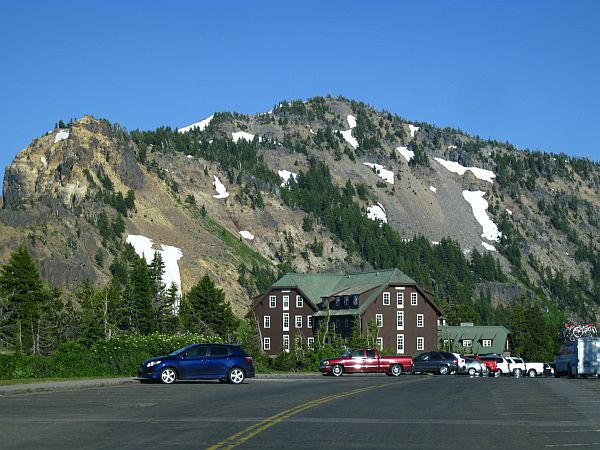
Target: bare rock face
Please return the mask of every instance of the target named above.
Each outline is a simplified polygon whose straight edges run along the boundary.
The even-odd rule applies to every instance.
[[[30,146],[18,154],[12,164],[6,169],[3,187],[3,205],[5,209],[13,209],[19,207],[26,207],[44,197],[59,199],[65,207],[70,208],[82,201],[88,192],[90,185],[89,174],[101,168],[113,181],[133,189],[140,189],[144,182],[144,175],[137,163],[134,151],[128,146],[121,145],[112,135],[110,126],[89,116],[86,116],[66,129],[57,129],[33,141]]]

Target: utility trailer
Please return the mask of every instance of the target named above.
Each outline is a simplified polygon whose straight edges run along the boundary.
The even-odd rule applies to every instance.
[[[600,337],[581,337],[572,342],[564,344],[561,348],[561,353],[555,359],[555,376],[565,375],[571,377],[575,377],[600,376]]]

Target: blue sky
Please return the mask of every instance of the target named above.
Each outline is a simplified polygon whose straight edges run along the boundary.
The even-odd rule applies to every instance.
[[[90,114],[116,122],[128,129],[151,129],[163,125],[182,127],[218,111],[265,112],[280,100],[331,94],[360,100],[412,120],[457,127],[469,133],[512,143],[520,147],[600,159],[600,1],[467,2],[463,1],[359,2],[350,1],[254,2],[141,1],[63,2],[24,1],[0,4],[0,172],[36,137],[53,128],[55,122]]]

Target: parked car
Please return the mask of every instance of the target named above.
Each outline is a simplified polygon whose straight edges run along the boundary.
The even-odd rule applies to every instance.
[[[463,373],[466,365],[465,359],[461,354],[454,352],[450,352],[457,358],[458,364],[458,373]]]
[[[143,362],[138,370],[138,378],[140,382],[157,381],[167,384],[172,384],[178,379],[184,380],[197,379],[217,379],[222,382],[227,382],[239,385],[246,378],[256,377],[252,359],[239,345],[207,343],[189,345],[174,351],[168,355],[156,357]]]
[[[462,367],[460,365],[457,373],[462,373],[470,375],[470,376],[487,375],[487,366],[482,362],[476,359],[465,357],[463,359],[464,363]]]
[[[569,342],[561,346],[560,354],[554,359],[556,376],[567,375],[570,377],[589,376],[600,376],[600,336],[595,337],[581,337],[572,342]]]
[[[425,352],[418,355],[413,359],[413,373],[427,372],[438,373],[443,375],[447,375],[454,371],[458,371],[458,360],[454,354],[449,352],[432,352]]]
[[[543,372],[542,376],[555,376],[555,371],[553,365],[553,363],[544,363],[543,366]]]
[[[509,373],[515,376],[515,377],[519,377],[527,373],[529,368],[529,363],[526,363],[522,358],[512,357],[506,357],[506,359],[509,363]]]
[[[324,374],[336,376],[340,376],[346,373],[384,373],[391,376],[399,376],[404,372],[408,372],[412,371],[412,357],[408,356],[380,356],[377,349],[371,348],[365,348],[361,349],[348,349],[342,356],[321,360],[319,370]]]
[[[495,361],[496,367],[490,374],[497,377],[504,375],[509,375],[510,373],[509,363],[507,359],[503,356],[495,354],[489,354],[485,355],[481,355],[479,359],[486,362],[489,361]]]

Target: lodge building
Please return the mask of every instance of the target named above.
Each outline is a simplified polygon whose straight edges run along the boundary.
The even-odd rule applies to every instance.
[[[394,348],[397,354],[411,355],[417,352],[435,350],[438,345],[438,326],[444,325],[441,311],[435,303],[432,294],[424,290],[412,279],[398,269],[345,274],[303,274],[289,273],[272,285],[269,290],[254,299],[252,311],[258,323],[263,349],[267,354],[274,355],[282,351],[289,351],[293,339],[302,339],[310,348],[314,343],[315,333],[321,320],[329,320],[329,326],[334,328],[336,333],[344,338],[350,338],[357,320],[362,331],[366,330],[369,322],[375,321],[379,328],[377,343],[379,348]]]

